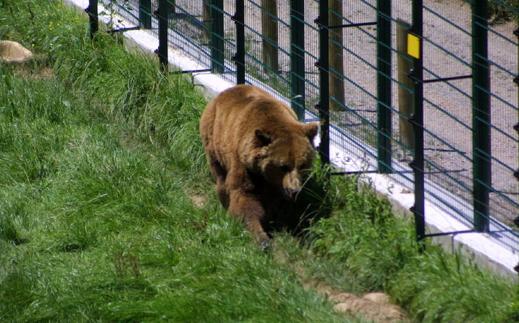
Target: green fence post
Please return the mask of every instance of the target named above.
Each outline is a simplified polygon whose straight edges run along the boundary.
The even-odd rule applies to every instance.
[[[488,13],[488,4],[486,0],[480,0],[476,1],[472,1],[472,73],[473,77],[472,88],[472,107],[473,113],[472,118],[473,140],[473,196],[474,218],[474,229],[481,232],[487,232],[489,228],[489,194],[491,186],[491,151],[490,128],[491,121],[490,98],[490,80],[488,56],[488,25],[487,21]]]
[[[163,72],[168,72],[168,19],[170,8],[168,0],[159,0],[158,5],[158,9],[157,13],[158,19],[158,32],[159,46],[156,52],[158,55],[161,68]]]
[[[233,20],[235,21],[236,27],[236,53],[233,59],[236,64],[236,73],[237,75],[236,80],[237,84],[245,84],[245,26],[244,17],[245,19],[244,10],[244,0],[236,0],[235,4],[236,10]]]
[[[218,73],[224,73],[224,27],[223,0],[210,0],[211,36],[210,40],[211,44],[211,68],[213,72]]]
[[[151,29],[152,28],[151,9],[151,0],[139,0],[139,18],[140,26],[143,28],[147,29]]]
[[[89,5],[85,10],[89,17],[90,33],[90,37],[93,38],[95,34],[98,30],[99,29],[98,14],[98,0],[89,0]]]
[[[415,47],[413,53],[409,53],[411,44],[408,43],[408,53],[415,58],[413,70],[411,76],[415,83],[414,90],[414,112],[409,120],[412,123],[414,131],[415,147],[412,160],[410,166],[414,173],[414,191],[415,199],[414,204],[411,210],[414,216],[417,241],[421,242],[425,237],[425,213],[424,202],[425,198],[424,185],[424,159],[423,96],[423,0],[413,0],[412,5],[412,23],[411,32],[415,43]],[[424,247],[420,242],[421,249]]]
[[[392,173],[392,147],[391,143],[392,135],[391,91],[392,83],[391,77],[392,73],[391,68],[392,63],[391,50],[391,0],[377,0],[377,99],[377,126],[378,130],[377,143],[377,148],[378,170],[382,173]]]
[[[320,99],[317,108],[319,112],[319,117],[321,121],[321,125],[319,150],[321,161],[325,164],[330,164],[329,153],[329,55],[329,13],[328,0],[319,0],[319,15],[316,22],[319,28],[319,59],[316,64],[319,69],[319,83],[320,87],[319,92]]]
[[[290,52],[290,60],[291,64],[290,69],[291,97],[291,107],[296,113],[299,120],[303,121],[305,118],[305,67],[304,54],[305,48],[304,39],[304,1],[296,0],[290,0],[290,33],[291,37]]]

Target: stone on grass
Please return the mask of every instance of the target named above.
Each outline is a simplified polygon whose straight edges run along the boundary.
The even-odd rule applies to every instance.
[[[27,49],[17,42],[13,41],[5,40],[0,40],[0,62],[11,63],[25,63],[33,58],[32,52]]]

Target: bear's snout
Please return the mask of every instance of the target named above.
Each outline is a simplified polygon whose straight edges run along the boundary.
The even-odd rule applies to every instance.
[[[296,195],[300,192],[302,188],[301,181],[299,173],[295,170],[291,172],[287,174],[286,174],[283,180],[283,192],[288,199],[295,199]]]
[[[284,194],[286,199],[291,200],[295,200],[297,196],[297,195],[300,191],[301,190],[289,189],[284,189]]]

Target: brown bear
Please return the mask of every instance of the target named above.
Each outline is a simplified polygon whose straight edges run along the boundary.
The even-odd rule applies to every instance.
[[[318,122],[305,124],[298,121],[294,112],[287,106],[266,92],[256,87],[247,85],[238,85],[224,91],[207,104],[200,121],[200,133],[211,172],[216,181],[217,194],[222,204],[231,215],[243,221],[256,240],[263,247],[268,246],[270,238],[265,229],[267,221],[282,208],[282,202],[294,200],[303,187],[306,171],[310,169],[315,154],[313,144],[313,140],[318,130]]]

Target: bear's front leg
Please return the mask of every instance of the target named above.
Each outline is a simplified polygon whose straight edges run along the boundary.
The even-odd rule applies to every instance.
[[[229,207],[229,195],[225,186],[225,184],[223,181],[219,180],[217,180],[216,187],[218,197],[222,205],[225,209],[228,209]]]
[[[227,173],[225,169],[217,159],[215,154],[210,150],[206,149],[206,154],[211,173],[214,178],[216,182],[216,188],[218,197],[221,203],[226,210],[229,205],[229,198],[225,184]]]
[[[262,222],[265,216],[265,211],[258,199],[254,196],[240,190],[232,190],[230,193],[230,202],[228,211],[233,216],[243,221],[248,230],[250,231],[257,242],[263,249],[267,249],[270,244],[270,238],[264,230],[262,224]]]

